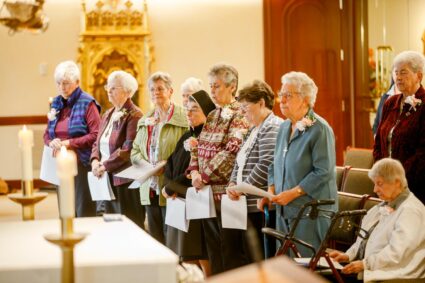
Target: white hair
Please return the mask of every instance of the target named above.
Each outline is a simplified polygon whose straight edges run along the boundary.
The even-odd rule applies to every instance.
[[[116,81],[120,82],[122,86],[127,93],[128,93],[131,98],[137,90],[138,88],[138,82],[130,73],[120,70],[112,72],[108,77],[107,82],[108,85],[112,84],[112,82]]]
[[[390,158],[385,158],[376,162],[373,166],[368,173],[369,178],[373,180],[374,178],[379,177],[383,178],[384,181],[388,183],[392,183],[396,180],[399,180],[403,189],[408,187],[408,183],[405,175],[405,171],[402,165],[398,160]]]
[[[76,82],[80,80],[80,71],[77,65],[74,61],[65,61],[58,64],[55,70],[54,74],[54,78],[56,83],[59,83],[64,80],[69,80],[73,82]]]
[[[393,61],[393,66],[399,65],[402,64],[407,64],[411,70],[415,73],[424,73],[425,62],[425,58],[424,55],[419,52],[415,51],[403,51],[396,56]]]
[[[295,86],[302,97],[308,97],[309,99],[309,107],[312,108],[314,107],[318,90],[318,88],[312,79],[306,74],[302,72],[296,72],[292,71],[292,72],[287,73],[282,76],[281,79],[282,84],[289,84]]]
[[[148,82],[148,89],[149,87],[149,90],[153,83],[159,80],[163,81],[168,89],[172,89],[172,80],[170,74],[161,71],[157,71],[149,77]]]
[[[224,83],[226,87],[230,86],[232,83],[235,85],[235,89],[232,96],[236,96],[236,92],[238,87],[238,71],[232,66],[225,63],[219,63],[214,65],[213,65],[209,71],[208,76],[210,79],[213,78],[217,78],[221,79]]]
[[[184,93],[188,92],[191,94],[203,89],[203,84],[202,80],[199,79],[194,77],[188,77],[181,85],[181,92]]]

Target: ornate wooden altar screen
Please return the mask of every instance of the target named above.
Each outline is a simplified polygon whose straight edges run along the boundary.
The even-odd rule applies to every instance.
[[[146,113],[149,108],[149,101],[146,88],[145,83],[150,74],[151,64],[153,60],[152,48],[150,41],[150,32],[147,17],[147,5],[145,0],[142,7],[135,7],[131,1],[110,0],[96,1],[95,6],[90,9],[83,0],[82,30],[80,34],[79,55],[78,61],[81,65],[81,80],[82,88],[94,96],[101,105],[103,111],[111,107],[104,89],[108,75],[113,71],[118,70],[123,70],[132,74],[137,80],[139,84],[139,89],[133,97],[133,101]]]

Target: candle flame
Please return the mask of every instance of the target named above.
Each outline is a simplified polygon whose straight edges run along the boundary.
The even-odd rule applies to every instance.
[[[52,103],[53,101],[53,97],[49,97],[49,102]]]
[[[62,156],[66,156],[67,155],[67,151],[65,146],[61,146],[60,153]]]
[[[23,127],[23,131],[27,131],[27,128],[25,124]]]

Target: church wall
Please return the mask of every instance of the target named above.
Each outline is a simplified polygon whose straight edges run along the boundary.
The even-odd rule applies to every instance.
[[[223,61],[233,65],[240,71],[240,86],[254,79],[264,79],[263,49],[262,0],[148,0],[148,10],[155,60],[152,67],[152,71],[162,70],[170,73],[173,78],[175,92],[173,100],[181,104],[180,85],[189,75],[201,78],[208,90],[207,74],[209,67],[215,63]],[[48,97],[57,95],[53,77],[54,68],[61,61],[70,59],[77,60],[78,38],[80,26],[81,1],[71,0],[45,1],[44,10],[50,21],[49,29],[44,33],[36,35],[24,32],[9,36],[5,27],[0,26],[0,116],[46,115],[48,109]],[[19,153],[17,146],[17,132],[20,127],[0,127],[1,142],[0,155],[0,177],[6,179],[19,179],[20,174]],[[38,137],[44,127],[34,126]],[[39,162],[38,153],[33,162]],[[36,169],[39,164],[33,164]]]
[[[368,5],[369,15],[368,19],[369,47],[374,49],[381,45],[390,45],[393,49],[394,55],[406,50],[413,50],[423,52],[422,34],[425,30],[425,17],[423,16],[425,9],[425,1],[421,0],[369,0]],[[386,31],[384,34],[384,26]]]

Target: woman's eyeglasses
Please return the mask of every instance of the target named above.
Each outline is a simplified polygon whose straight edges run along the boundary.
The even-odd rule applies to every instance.
[[[108,86],[109,85],[104,85],[104,89],[108,92],[110,91],[111,92],[115,91],[117,89],[121,89],[124,87],[114,87],[116,86],[112,87]]]

